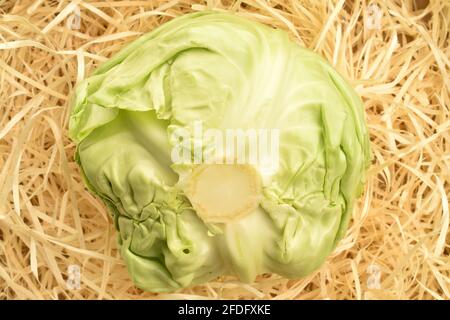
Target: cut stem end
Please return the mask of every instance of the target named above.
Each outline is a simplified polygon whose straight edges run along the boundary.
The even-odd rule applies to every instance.
[[[235,221],[252,212],[258,207],[261,190],[261,180],[259,174],[251,165],[243,164],[209,164],[196,167],[189,178],[185,192],[190,201],[200,218],[206,222],[218,222],[223,223]]]

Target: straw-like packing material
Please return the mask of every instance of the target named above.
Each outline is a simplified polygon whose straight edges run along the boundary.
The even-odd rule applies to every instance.
[[[450,4],[447,0],[425,1],[382,1],[248,0],[194,2],[189,0],[154,1],[92,1],[0,0],[0,299],[190,298],[311,299],[450,299],[449,217],[450,161],[449,147],[450,65],[449,29]],[[297,42],[316,51],[330,61],[353,85],[363,98],[371,137],[374,160],[364,194],[355,209],[351,226],[335,252],[317,272],[303,279],[288,280],[276,275],[262,275],[254,284],[243,284],[231,277],[224,277],[208,283],[171,294],[155,294],[143,292],[134,286],[117,251],[115,231],[109,215],[100,201],[86,191],[73,158],[74,144],[67,138],[68,98],[76,83],[125,44],[174,17],[190,12],[214,8],[232,12],[288,31]],[[79,266],[81,281],[78,290],[74,271],[72,265]]]

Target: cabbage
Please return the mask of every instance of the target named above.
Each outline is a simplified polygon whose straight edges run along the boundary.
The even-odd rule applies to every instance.
[[[323,58],[291,41],[285,32],[226,13],[202,12],[176,18],[134,41],[78,85],[73,96],[69,133],[77,145],[76,157],[88,189],[104,201],[111,213],[118,232],[120,252],[136,285],[148,291],[170,291],[207,281],[221,275],[237,275],[241,281],[252,282],[258,274],[269,272],[292,278],[304,277],[320,266],[345,233],[355,199],[362,192],[365,173],[370,161],[369,140],[365,125],[362,102],[352,88]],[[277,133],[276,166],[265,166],[258,161],[222,162],[217,141],[210,137],[194,135],[199,122],[204,131],[210,129],[220,133],[230,130],[270,130]],[[198,151],[212,155],[207,163],[195,161],[194,153]],[[180,161],[174,161],[174,154],[189,154]],[[273,164],[274,157],[265,162]]]

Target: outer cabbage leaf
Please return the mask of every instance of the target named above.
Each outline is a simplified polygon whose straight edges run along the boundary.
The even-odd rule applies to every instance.
[[[169,291],[207,281],[222,274],[235,274],[243,281],[252,281],[259,273],[272,272],[291,278],[304,276],[319,267],[345,233],[355,198],[361,193],[366,169],[370,161],[369,140],[365,125],[362,103],[352,88],[324,59],[290,40],[285,32],[229,14],[212,12],[200,12],[176,18],[130,44],[79,84],[74,95],[70,120],[70,136],[77,144],[76,157],[89,189],[104,200],[109,208],[118,230],[121,253],[136,284],[149,291]],[[280,129],[280,161],[278,170],[265,179],[258,208],[241,219],[228,223],[208,223],[201,219],[180,187],[184,178],[196,165],[174,164],[171,160],[171,151],[174,144],[171,133],[180,127],[192,132],[195,120],[211,129]]]

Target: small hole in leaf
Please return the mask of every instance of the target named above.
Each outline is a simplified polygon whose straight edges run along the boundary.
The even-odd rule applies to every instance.
[[[189,249],[185,249],[184,248],[183,253],[188,254],[190,253],[190,250]]]

